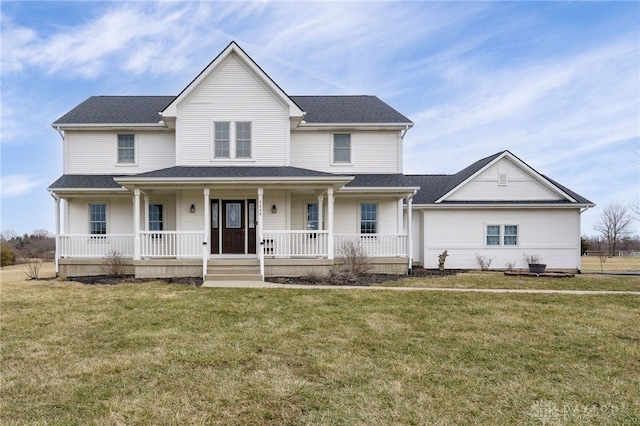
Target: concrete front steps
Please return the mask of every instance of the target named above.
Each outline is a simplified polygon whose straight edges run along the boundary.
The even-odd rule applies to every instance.
[[[207,267],[207,273],[203,285],[204,287],[215,286],[223,282],[258,282],[262,283],[262,277],[260,273],[259,259],[216,259],[214,260],[209,260]]]

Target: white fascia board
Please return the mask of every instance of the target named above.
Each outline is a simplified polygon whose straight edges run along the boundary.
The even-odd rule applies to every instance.
[[[374,193],[394,194],[407,195],[412,195],[420,189],[419,187],[345,187],[340,189],[339,193],[349,194]]]
[[[435,210],[458,209],[498,209],[502,210],[509,209],[566,209],[589,208],[595,206],[595,204],[589,204],[573,203],[569,204],[547,203],[524,203],[520,204],[516,203],[500,204],[490,203],[484,204],[480,203],[466,204],[413,204],[413,209],[431,209]]]
[[[157,123],[75,123],[55,125],[55,123],[51,126],[55,129],[66,130],[80,129],[85,130],[110,130],[116,128],[136,129],[153,130],[171,130],[162,121]]]
[[[410,123],[302,123],[295,128],[297,130],[307,130],[311,131],[316,130],[343,129],[352,128],[356,128],[360,130],[405,130],[413,127],[413,123],[409,124]]]
[[[100,193],[106,193],[121,194],[130,192],[126,187],[122,187],[120,188],[48,188],[48,191],[55,194],[77,194]]]
[[[165,184],[178,185],[185,185],[228,184],[245,184],[260,185],[279,184],[284,183],[292,185],[294,184],[305,185],[317,183],[320,184],[332,183],[344,185],[352,181],[354,177],[349,176],[338,180],[334,177],[315,177],[311,178],[299,177],[211,177],[208,178],[196,177],[160,178],[150,178],[142,179],[134,177],[128,177],[114,178],[115,181],[124,185],[128,184],[136,186]]]

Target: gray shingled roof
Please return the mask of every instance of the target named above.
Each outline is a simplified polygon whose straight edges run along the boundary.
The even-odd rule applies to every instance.
[[[333,177],[340,178],[343,176],[288,166],[284,167],[279,167],[275,166],[271,167],[265,166],[246,167],[238,166],[212,167],[200,166],[176,166],[168,168],[152,171],[131,176],[137,178],[263,178],[286,177]]]
[[[174,96],[92,96],[55,121],[52,125],[77,124],[153,124],[158,123],[161,119],[159,112],[163,111],[175,98]],[[413,124],[410,120],[375,96],[290,96],[293,101],[306,112],[305,119],[309,124],[338,123],[394,123]]]
[[[306,112],[304,119],[308,124],[341,123],[393,123],[412,124],[411,120],[406,117],[375,96],[369,96],[364,95],[360,96],[289,96],[302,110]]]
[[[115,182],[114,178],[123,175],[63,175],[50,185],[49,188],[54,190],[59,189],[118,189],[122,186]]]
[[[92,96],[55,121],[52,125],[75,124],[157,124],[161,119],[159,112],[163,111],[176,96]]]

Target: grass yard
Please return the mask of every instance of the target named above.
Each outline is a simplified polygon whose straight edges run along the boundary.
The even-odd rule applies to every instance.
[[[95,286],[53,281],[27,281],[14,270],[1,271],[1,387],[0,423],[6,425],[41,424],[199,424],[266,425],[330,424],[340,425],[403,424],[634,425],[640,425],[640,295],[553,295],[370,291],[366,290],[210,289],[154,283]]]
[[[634,271],[640,271],[640,257],[614,257],[608,258],[601,264],[599,256],[583,256],[581,259],[581,267],[583,271],[594,272],[602,272],[600,271],[609,272]]]

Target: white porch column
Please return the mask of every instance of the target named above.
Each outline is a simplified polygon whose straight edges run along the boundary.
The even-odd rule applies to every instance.
[[[323,222],[323,201],[324,197],[321,193],[321,195],[318,195],[318,230],[320,231],[324,229]]]
[[[139,188],[134,188],[134,216],[133,220],[134,228],[134,260],[140,260],[141,249],[140,230],[140,194],[141,192]]]
[[[327,246],[328,252],[328,259],[334,259],[334,191],[332,187],[330,187],[327,192],[328,214],[327,222],[328,238]]]
[[[209,242],[211,225],[211,217],[210,210],[211,206],[210,199],[210,188],[203,188],[204,206],[204,228],[203,251],[203,280],[207,279],[206,278],[207,270],[207,264],[208,256],[210,252],[209,246]]]
[[[52,194],[54,198],[55,202],[55,272],[57,276],[59,269],[59,261],[60,239],[60,198]]]
[[[144,202],[144,217],[141,229],[147,231],[149,230],[148,219],[149,221],[149,196],[148,194],[144,194],[143,198]]]
[[[264,188],[258,188],[258,210],[257,214],[258,238],[258,253],[260,268],[260,272],[264,282],[265,271],[264,258],[264,247],[263,224],[263,215],[264,207],[263,209],[264,200],[263,202]]]
[[[402,234],[404,230],[404,206],[403,197],[398,200],[397,212],[397,216],[398,220],[397,225],[397,232],[398,234]]]
[[[413,194],[407,197],[407,241],[408,247],[407,251],[408,255],[408,270],[410,275],[412,268],[412,251],[413,247],[412,234],[412,206]]]

